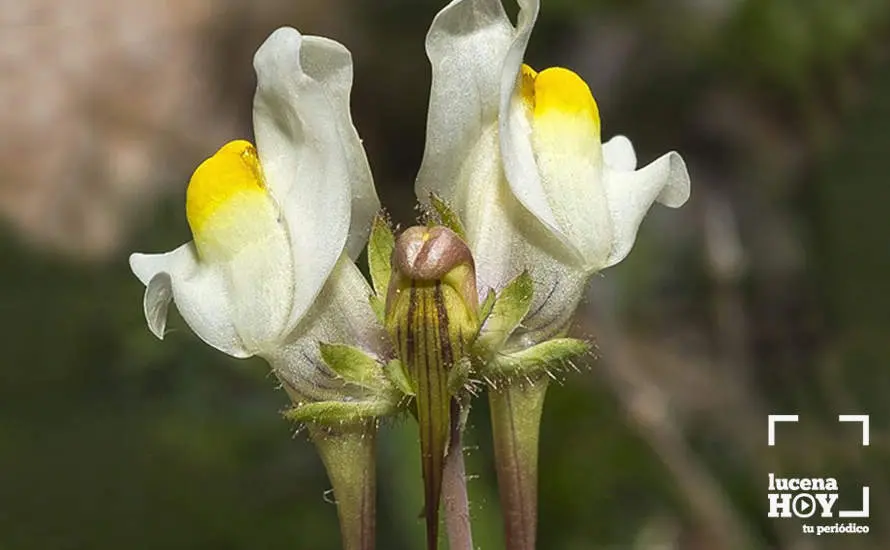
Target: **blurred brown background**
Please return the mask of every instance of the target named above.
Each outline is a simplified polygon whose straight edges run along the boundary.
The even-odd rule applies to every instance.
[[[890,241],[890,170],[890,4],[883,0],[755,0],[599,1],[546,0],[527,57],[533,66],[568,65],[588,80],[601,106],[605,136],[623,132],[633,139],[643,163],[672,148],[683,152],[693,179],[692,199],[681,211],[653,210],[629,259],[594,280],[575,331],[596,340],[599,355],[551,389],[542,427],[540,548],[563,550],[880,549],[890,547]],[[141,310],[142,289],[125,264],[130,250],[166,251],[188,239],[183,192],[192,169],[226,140],[250,136],[253,51],[274,28],[285,25],[339,40],[354,53],[353,111],[384,203],[402,225],[414,218],[412,183],[422,153],[429,74],[422,39],[441,2],[409,0],[110,1],[0,0],[0,289],[0,549],[335,549],[339,539],[326,479],[311,446],[277,415],[287,402],[260,361],[237,362],[203,346],[174,314],[170,336],[161,344],[145,328]],[[767,471],[786,477],[837,477],[841,508],[856,509],[862,484],[871,486],[870,534],[804,536],[798,519],[767,519]],[[416,548],[421,540],[419,466],[413,425],[399,420],[385,427],[380,452],[380,547],[389,550]],[[481,399],[471,419],[469,462],[477,545],[484,550],[502,548],[485,404]],[[871,446],[859,447],[857,428],[836,422],[837,414],[871,414]],[[776,448],[765,445],[768,413],[801,414],[798,425],[782,425]]]

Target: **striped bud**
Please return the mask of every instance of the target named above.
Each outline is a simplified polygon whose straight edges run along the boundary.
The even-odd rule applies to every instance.
[[[479,328],[478,305],[473,258],[467,246],[459,236],[448,228],[415,226],[406,230],[396,241],[392,259],[392,273],[387,294],[385,322],[415,391],[417,416],[420,432],[428,549],[436,548],[438,533],[438,512],[445,456],[451,425],[454,420],[450,376],[456,364],[467,355]]]

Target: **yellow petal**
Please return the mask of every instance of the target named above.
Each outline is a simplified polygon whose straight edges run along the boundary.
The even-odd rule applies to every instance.
[[[281,226],[277,222],[277,207],[266,189],[256,150],[252,144],[243,140],[236,140],[228,143],[199,166],[194,173],[188,186],[186,200],[186,213],[200,256],[206,260],[221,260],[229,258],[246,245],[281,231]]]
[[[587,84],[575,73],[567,69],[559,67],[553,67],[540,72],[534,79],[534,115],[536,119],[554,115],[562,117],[579,118],[578,123],[588,125],[598,139],[600,126],[600,119],[597,105]]]
[[[598,108],[587,84],[575,72],[555,66],[542,71],[534,79],[534,108],[531,118],[531,141],[542,186],[554,218],[565,235],[587,264],[598,261],[609,253],[613,229],[602,180],[602,148],[600,138],[600,121]]]
[[[526,64],[521,65],[518,87],[520,95],[530,109],[534,109],[535,103],[535,81],[538,74],[533,68]]]

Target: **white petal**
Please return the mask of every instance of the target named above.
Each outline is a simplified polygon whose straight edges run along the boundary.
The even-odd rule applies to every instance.
[[[458,173],[468,152],[480,138],[485,128],[496,123],[499,105],[500,71],[507,51],[513,40],[514,30],[499,0],[454,0],[437,14],[426,37],[426,50],[432,66],[432,82],[428,115],[425,151],[415,188],[419,199],[425,203],[433,191],[448,200],[456,200]]]
[[[631,171],[636,169],[637,159],[632,143],[626,136],[621,135],[617,135],[603,145],[602,150],[604,163],[610,168],[614,170],[625,171]]]
[[[380,209],[380,203],[376,193],[371,172],[361,140],[352,120],[350,106],[350,94],[353,81],[352,57],[348,49],[338,42],[322,37],[304,36],[300,56],[303,69],[308,76],[324,86],[334,110],[333,114],[345,152],[352,197],[349,235],[346,246],[347,253],[354,260],[365,247],[373,218]]]
[[[294,293],[288,326],[295,326],[308,309],[324,284],[344,248],[349,232],[351,204],[351,173],[338,122],[342,120],[325,87],[304,71],[301,62],[302,36],[294,29],[282,28],[275,31],[257,51],[253,62],[258,81],[254,104],[254,126],[258,152],[270,192],[279,204],[288,230],[293,256]]]
[[[241,248],[238,253],[219,267],[224,275],[233,306],[233,321],[237,332],[247,349],[259,351],[279,345],[281,341],[292,329],[289,320],[295,287],[293,259],[290,254],[291,246],[284,231],[269,231],[266,238]]]
[[[151,279],[146,287],[144,298],[144,314],[150,330],[158,339],[163,340],[166,326],[169,304],[173,299],[172,284],[172,280],[168,273],[161,273],[155,275]]]
[[[535,116],[533,120],[532,145],[541,189],[564,238],[568,241],[580,257],[579,267],[602,264],[609,255],[613,240],[612,222],[603,181],[604,177],[603,154],[597,128],[590,117],[554,111],[548,114]]]
[[[337,342],[359,347],[370,353],[383,357],[387,344],[387,337],[378,323],[368,300],[372,290],[356,266],[344,255],[335,268],[316,302],[283,345],[262,355],[269,361],[278,377],[295,393],[307,400],[342,399],[347,390],[324,363],[320,356],[318,342]]]
[[[569,237],[563,232],[549,203],[539,174],[531,139],[531,129],[524,105],[516,92],[518,77],[530,35],[539,11],[539,0],[519,0],[520,10],[515,38],[505,58],[501,74],[499,132],[504,170],[507,180],[514,195],[545,227],[554,234],[565,247],[580,258],[580,252],[576,251]]]
[[[531,217],[511,193],[504,177],[500,161],[496,126],[492,125],[466,156],[463,168],[456,180],[461,190],[456,204],[464,222],[468,243],[473,253],[475,263],[479,296],[482,300],[490,289],[500,290],[503,285],[521,272],[526,267],[518,263],[525,260],[521,253],[525,241],[519,233],[523,214],[527,220]]]
[[[468,240],[474,256],[480,301],[492,289],[499,291],[524,270],[528,270],[535,285],[530,313],[517,337],[536,343],[563,330],[568,319],[575,310],[586,281],[586,273],[576,267],[574,256],[566,255],[554,236],[523,207],[512,193],[504,177],[497,154],[498,144],[496,127],[491,127],[468,156],[464,171],[460,175],[460,185],[466,189],[465,217]]]
[[[232,322],[234,307],[230,300],[222,273],[218,268],[199,265],[193,243],[188,243],[167,254],[131,254],[130,266],[135,275],[147,286],[144,304],[147,321],[152,332],[161,339],[166,325],[166,312],[172,297],[182,317],[193,331],[204,341],[211,346],[235,357],[243,358],[252,355],[243,345]]]
[[[624,171],[607,169],[605,182],[607,196],[614,226],[614,243],[608,259],[605,265],[594,267],[600,269],[616,264],[626,257],[633,245],[639,225],[652,204],[656,201],[673,208],[681,207],[688,199],[690,192],[690,181],[686,166],[681,156],[675,152],[669,152],[648,165],[636,171]]]

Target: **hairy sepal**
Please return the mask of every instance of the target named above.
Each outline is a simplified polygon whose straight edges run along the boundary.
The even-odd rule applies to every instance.
[[[494,380],[535,379],[571,364],[571,360],[590,352],[590,344],[583,340],[572,338],[556,338],[516,352],[499,354],[486,364],[482,372],[485,378]]]
[[[480,332],[475,345],[477,353],[483,357],[491,357],[502,349],[506,341],[521,323],[529,311],[533,296],[533,282],[528,272],[524,271],[506,286],[496,298],[491,306],[490,311]]]

